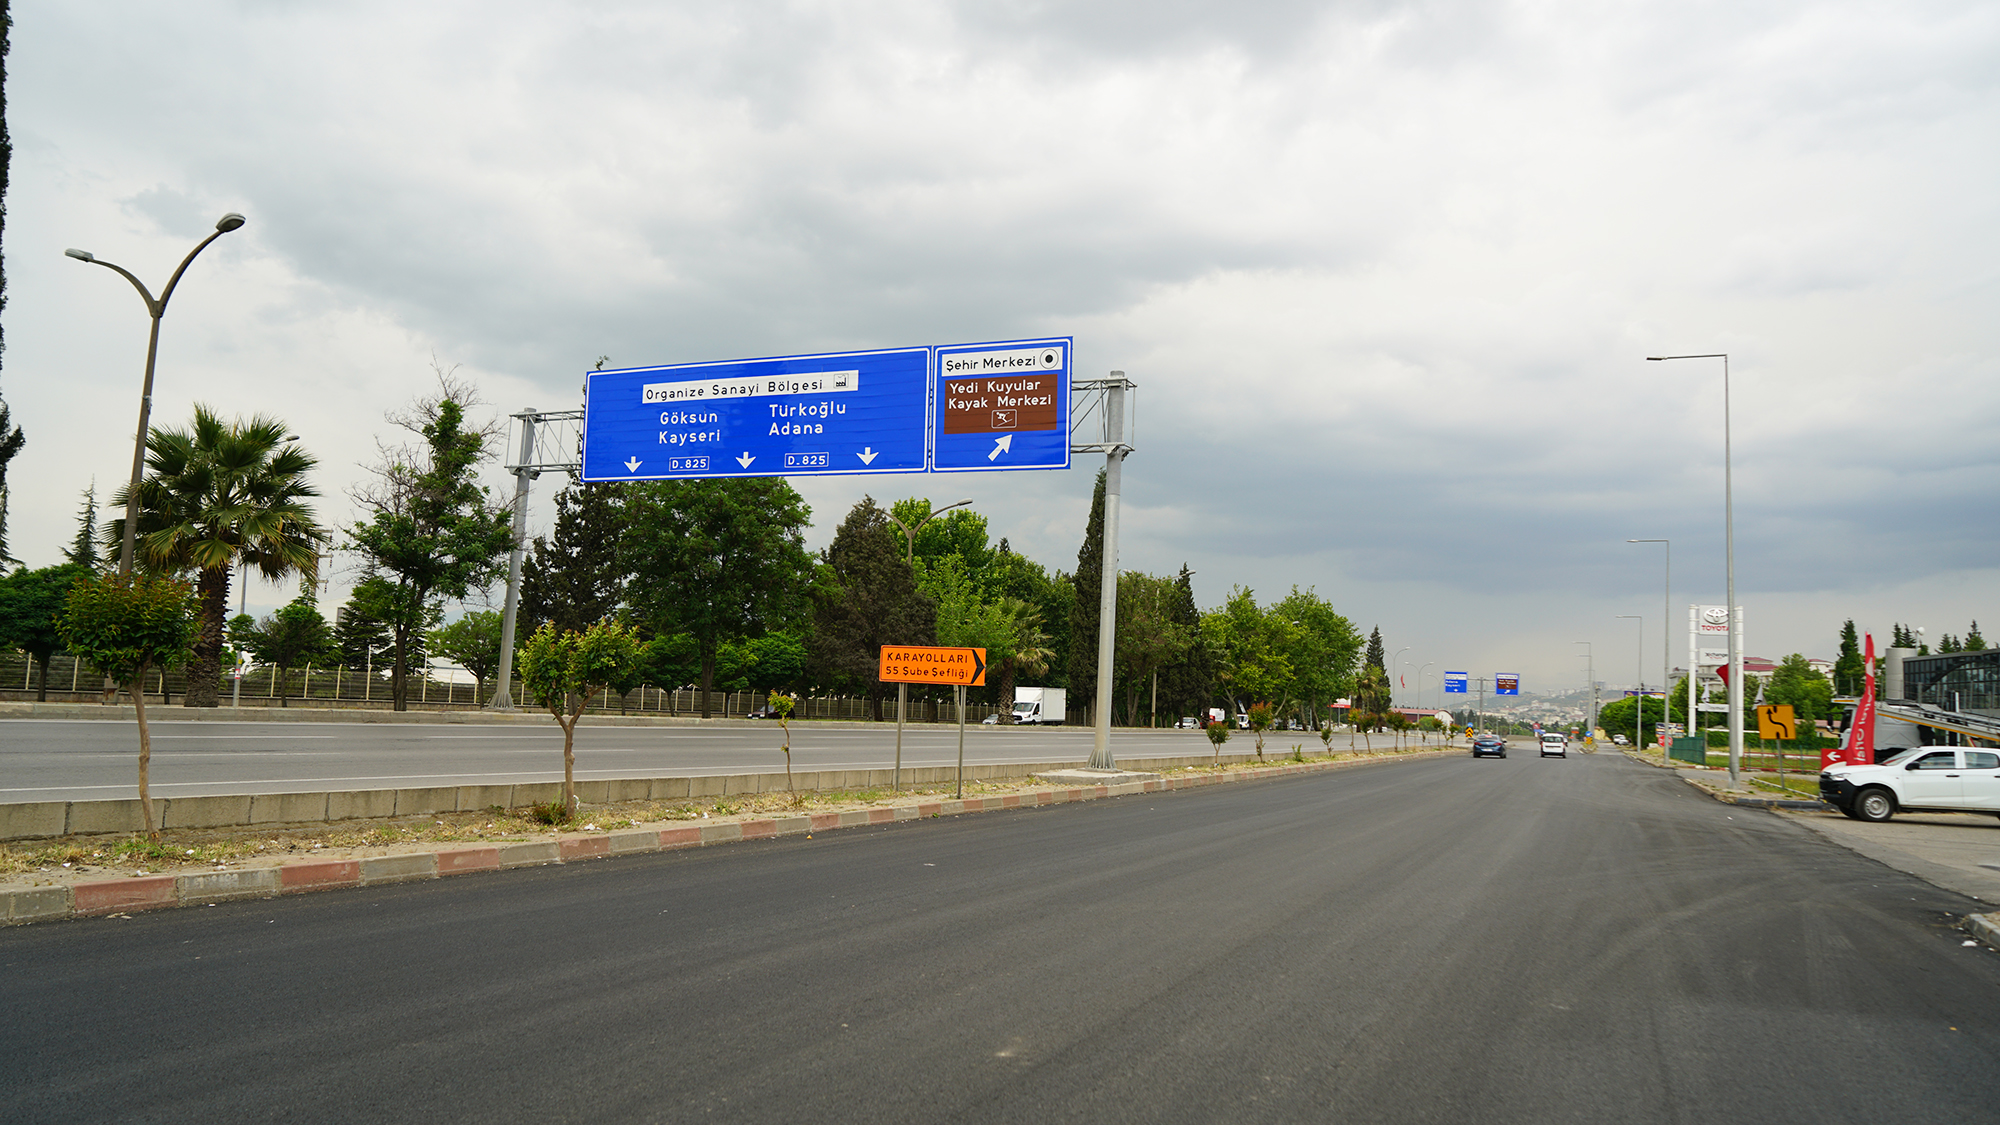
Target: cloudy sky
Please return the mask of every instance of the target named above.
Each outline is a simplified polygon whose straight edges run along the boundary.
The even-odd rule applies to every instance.
[[[1840,622],[2000,631],[2000,6],[1967,0],[1555,4],[1543,2],[1005,3],[155,4],[17,1],[7,98],[15,151],[6,235],[5,394],[29,439],[13,470],[12,550],[34,566],[55,562],[93,476],[104,493],[127,474],[147,320],[128,285],[61,252],[84,247],[158,284],[224,210],[250,217],[193,265],[164,324],[154,420],[181,425],[195,402],[286,418],[325,464],[326,516],[351,522],[347,498],[392,410],[426,387],[433,358],[475,378],[496,411],[578,406],[580,375],[602,354],[619,366],[1047,335],[1075,335],[1081,375],[1122,368],[1139,386],[1137,450],[1126,466],[1124,566],[1162,572],[1192,565],[1201,602],[1310,585],[1426,673],[1519,671],[1529,691],[1580,687],[1585,640],[1614,688],[1634,680],[1640,613],[1648,680],[1662,660],[1663,552],[1626,538],[1671,538],[1676,663],[1685,604],[1723,600],[1723,374],[1715,361],[1645,363],[1649,353],[1731,354],[1738,582],[1751,654],[1831,656]],[[1074,567],[1095,464],[1064,472],[801,480],[819,543],[860,495],[973,497],[999,534],[1050,566]],[[252,585],[252,611],[292,592]]]

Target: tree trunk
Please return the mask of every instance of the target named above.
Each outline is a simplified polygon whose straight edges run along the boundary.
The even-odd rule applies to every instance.
[[[702,662],[700,687],[701,691],[701,718],[706,719],[711,718],[711,695],[716,657],[712,648],[704,645],[701,657]]]
[[[397,627],[392,630],[394,639],[394,655],[392,665],[392,710],[398,712],[407,711],[408,663],[408,628]]]
[[[1016,674],[1013,659],[1003,662],[1000,674],[996,702],[1000,708],[1000,724],[1005,725],[1013,724],[1013,703],[1015,695]]]
[[[583,709],[583,703],[573,703],[572,712],[567,722],[558,717],[565,736],[563,752],[564,756],[564,806],[571,814],[575,812],[577,805],[574,789],[573,770],[574,759],[573,748],[573,737],[576,724]],[[571,696],[567,703],[575,700],[575,696]]]
[[[144,702],[143,682],[146,670],[143,664],[137,670],[135,677],[127,687],[133,699],[140,744],[137,779],[139,802],[142,808],[145,830],[149,838],[157,839],[158,835],[149,794],[150,737]]]
[[[37,702],[46,702],[47,696],[47,682],[49,655],[45,654],[39,658],[39,670],[37,694]]]
[[[219,707],[220,656],[223,646],[228,593],[232,576],[232,566],[225,566],[201,571],[196,583],[200,606],[199,629],[188,666],[188,680],[183,702],[184,707]]]

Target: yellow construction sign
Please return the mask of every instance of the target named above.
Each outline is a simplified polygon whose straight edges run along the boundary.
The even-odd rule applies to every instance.
[[[1794,708],[1790,705],[1760,705],[1755,708],[1757,717],[1759,738],[1771,740],[1792,740],[1797,738]]]

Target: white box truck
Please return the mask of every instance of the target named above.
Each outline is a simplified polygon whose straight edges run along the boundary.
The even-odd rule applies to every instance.
[[[1066,689],[1035,687],[1016,687],[1013,718],[1016,724],[1036,724],[1051,725],[1064,723],[1066,719]]]

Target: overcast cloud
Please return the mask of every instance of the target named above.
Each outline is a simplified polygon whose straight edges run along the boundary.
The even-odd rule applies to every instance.
[[[16,153],[8,208],[5,394],[29,440],[15,467],[10,545],[34,566],[55,561],[92,476],[104,494],[126,474],[147,319],[123,281],[61,255],[85,247],[157,284],[224,210],[250,217],[193,266],[165,321],[154,419],[181,425],[194,402],[285,417],[326,464],[327,516],[352,521],[345,495],[390,410],[425,387],[431,356],[474,376],[497,409],[569,407],[597,355],[619,366],[1073,333],[1081,375],[1121,368],[1140,385],[1137,452],[1127,464],[1124,566],[1167,573],[1188,562],[1205,605],[1246,584],[1267,599],[1309,585],[1420,667],[1520,671],[1530,691],[1581,685],[1580,639],[1615,686],[1633,679],[1632,613],[1645,614],[1647,677],[1658,679],[1662,599],[1660,550],[1625,538],[1672,538],[1675,606],[1722,600],[1722,374],[1714,362],[1644,363],[1646,354],[1729,351],[1733,379],[1738,578],[1752,653],[1830,655],[1841,619],[1885,635],[1893,620],[1959,633],[1974,616],[2000,629],[2000,7],[1976,2],[1651,4],[1447,3],[142,4],[17,2],[8,99]],[[1073,568],[1095,464],[1067,472],[801,480],[821,542],[860,495],[974,497],[998,535],[1052,567]],[[280,604],[291,590],[253,586],[252,609]]]

